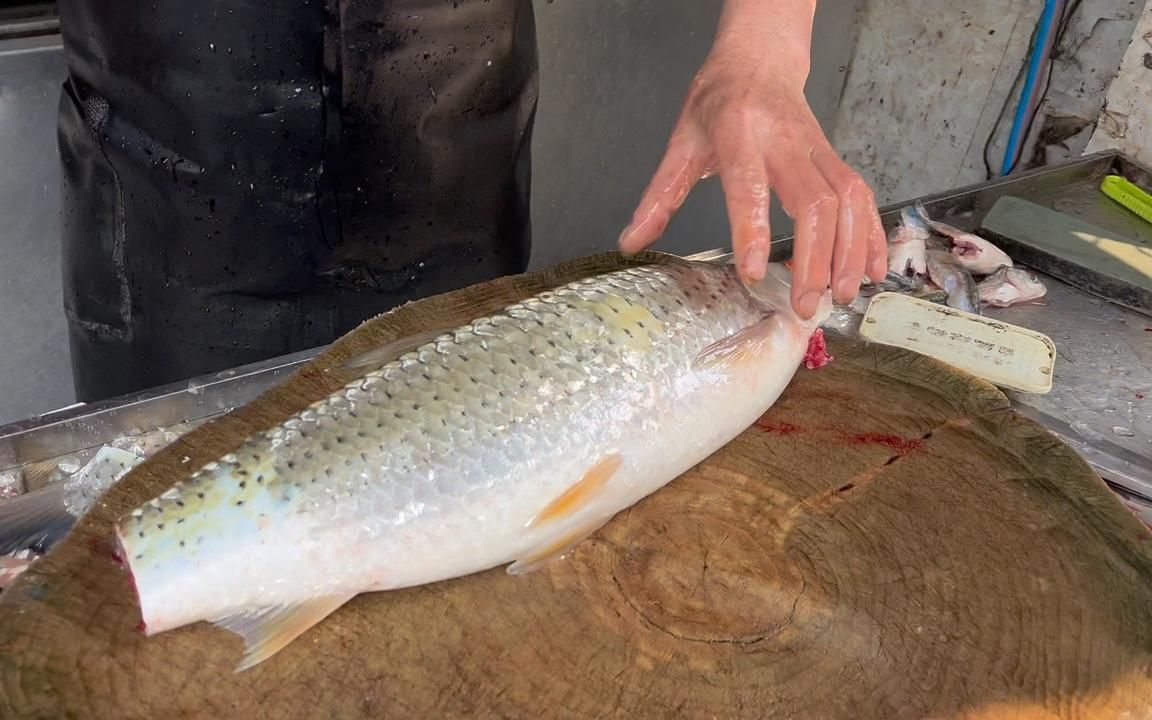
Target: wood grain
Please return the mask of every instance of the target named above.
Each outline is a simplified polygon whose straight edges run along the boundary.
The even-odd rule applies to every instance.
[[[1016,415],[995,388],[903,351],[832,341],[833,364],[816,371],[801,370],[778,404],[755,426],[696,468],[608,524],[566,559],[530,576],[511,578],[500,569],[426,587],[358,597],[265,664],[239,676],[231,672],[242,646],[237,637],[203,623],[145,640],[135,629],[139,619],[126,576],[108,554],[110,522],[201,463],[236,446],[245,434],[271,425],[336,386],[333,362],[405,333],[461,321],[565,280],[660,257],[649,254],[629,261],[609,255],[580,259],[545,272],[513,277],[412,304],[361,326],[290,380],[230,416],[196,429],[129,474],[56,549],[0,596],[0,718],[290,718],[603,717],[896,718],[1152,718],[1152,549],[1147,532],[1076,455],[1037,425]]]

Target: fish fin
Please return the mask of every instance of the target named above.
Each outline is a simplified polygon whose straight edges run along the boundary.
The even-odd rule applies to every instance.
[[[235,668],[235,672],[244,671],[270,658],[310,628],[322,621],[341,606],[353,598],[354,594],[318,597],[298,604],[261,608],[231,615],[215,620],[214,624],[240,636],[245,641],[245,651],[243,659]]]
[[[708,345],[698,354],[693,364],[696,369],[736,366],[759,355],[765,348],[768,336],[768,331],[776,314],[774,312],[761,320],[729,336]]]
[[[527,527],[531,527],[568,518],[587,505],[601,492],[607,483],[616,473],[622,465],[622,457],[617,453],[612,453],[600,460],[587,470],[581,478],[567,490],[552,501],[533,517]]]
[[[353,356],[344,361],[340,366],[346,370],[360,370],[379,367],[395,360],[405,354],[451,331],[454,328],[442,328],[423,332],[399,338],[367,351]]]
[[[917,201],[911,206],[907,206],[901,210],[901,220],[907,226],[921,229],[926,231],[930,229],[931,220],[924,205],[921,201]]]
[[[29,492],[41,488],[46,487],[50,482],[54,473],[59,469],[59,463],[53,459],[29,463],[22,468],[22,479],[24,490]]]
[[[77,519],[68,512],[64,494],[64,484],[58,482],[8,500],[0,502],[0,556],[28,549],[41,553],[45,552],[69,532]]]
[[[509,575],[516,576],[527,574],[538,570],[548,563],[564,558],[579,544],[605,525],[612,517],[591,519],[558,536],[551,538],[546,543],[517,560],[507,567],[506,571]]]

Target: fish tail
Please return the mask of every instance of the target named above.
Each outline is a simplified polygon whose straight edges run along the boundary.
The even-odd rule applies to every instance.
[[[914,205],[904,207],[901,211],[901,218],[903,223],[907,226],[921,229],[926,231],[930,229],[931,221],[925,208],[921,201],[918,200]]]
[[[44,553],[70,531],[76,519],[68,510],[65,500],[63,483],[55,483],[0,503],[0,556],[31,549],[39,553]]]

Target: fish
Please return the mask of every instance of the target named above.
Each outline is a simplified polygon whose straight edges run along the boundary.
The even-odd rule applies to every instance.
[[[888,235],[888,266],[890,274],[905,276],[923,276],[927,273],[926,262],[926,243],[931,233],[929,227],[924,218],[917,214],[914,208],[906,207],[901,210],[901,221]]]
[[[920,293],[913,294],[913,296],[925,301],[943,305],[947,305],[948,295],[945,291],[935,288],[930,290],[926,290]]]
[[[233,671],[242,672],[262,663],[359,594],[419,586],[501,567],[516,577],[564,557],[619,513],[664,486],[738,436],[775,403],[805,359],[815,332],[833,309],[830,292],[824,293],[817,314],[804,321],[791,308],[788,271],[772,262],[764,279],[745,286],[731,264],[682,260],[627,268],[568,283],[453,329],[401,339],[342,362],[361,373],[328,395],[202,467],[115,522],[119,554],[131,577],[146,637],[198,622],[210,622],[243,638],[245,651]]]
[[[948,224],[930,219],[922,204],[917,202],[914,208],[914,213],[920,220],[938,234],[948,237],[952,243],[951,252],[956,258],[972,275],[981,276],[989,275],[1002,266],[1013,267],[1013,261],[1005,252],[989,241],[973,233],[963,231]]]
[[[927,254],[927,267],[932,283],[947,294],[947,305],[960,310],[976,314],[983,314],[975,282],[969,271],[950,253],[938,250],[929,250]]]
[[[861,289],[860,294],[871,295],[881,292],[917,292],[924,288],[924,277],[917,275],[904,275],[889,271],[884,280],[874,283],[866,283]]]
[[[55,480],[28,492],[0,502],[0,556],[28,550],[42,554],[47,552],[68,533],[78,520],[86,514],[98,499],[133,467],[143,460],[140,456],[120,449],[104,446],[83,466],[61,480]],[[55,469],[56,463],[35,463],[40,468],[50,465]]]
[[[1045,296],[1047,291],[1046,286],[1037,275],[1023,268],[1007,266],[1002,266],[981,281],[976,287],[981,302],[988,306],[1003,307],[1034,302]]]

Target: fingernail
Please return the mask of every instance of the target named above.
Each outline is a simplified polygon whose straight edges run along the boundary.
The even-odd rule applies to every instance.
[[[622,254],[627,255],[634,254],[634,251],[629,247],[628,243],[634,231],[632,226],[630,225],[622,231],[618,238],[617,244],[618,248]]]
[[[849,279],[845,279],[838,283],[836,289],[836,297],[841,302],[847,302],[854,298],[859,291],[859,282],[855,282]]]
[[[744,262],[744,271],[747,277],[755,281],[763,279],[766,270],[767,258],[767,253],[761,247],[754,247],[749,250]]]
[[[821,298],[822,293],[811,291],[801,295],[799,303],[799,310],[803,315],[806,320],[813,316]]]

